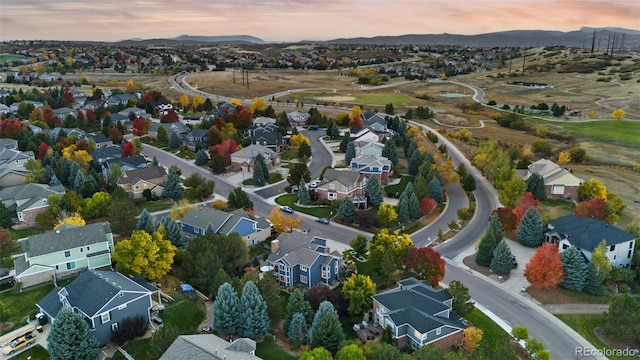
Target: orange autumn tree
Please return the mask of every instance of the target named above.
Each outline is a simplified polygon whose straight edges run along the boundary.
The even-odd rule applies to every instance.
[[[560,259],[560,254],[558,250],[558,245],[544,242],[537,250],[526,266],[523,274],[528,281],[536,288],[542,288],[546,289],[555,287],[563,280],[564,274],[562,268],[562,263]]]

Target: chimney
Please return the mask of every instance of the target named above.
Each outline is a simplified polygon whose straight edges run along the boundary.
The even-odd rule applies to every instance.
[[[278,251],[280,245],[280,241],[276,239],[271,241],[271,252],[273,253],[277,251]]]

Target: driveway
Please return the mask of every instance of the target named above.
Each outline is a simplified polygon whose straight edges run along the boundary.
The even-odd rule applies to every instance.
[[[8,343],[15,338],[20,336],[32,330],[36,335],[35,340],[33,344],[24,348],[17,352],[11,355],[6,355],[2,354],[1,357],[7,359],[12,358],[22,353],[27,350],[33,348],[37,343],[46,349],[48,346],[47,339],[51,326],[50,324],[43,325],[43,332],[41,333],[37,332],[34,328],[38,325],[34,319],[24,326],[0,337],[0,344],[2,344],[2,348],[4,348],[4,345]]]

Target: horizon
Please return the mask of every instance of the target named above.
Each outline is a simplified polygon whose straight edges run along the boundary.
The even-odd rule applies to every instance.
[[[590,0],[470,0],[463,4],[450,3],[444,0],[433,0],[422,3],[411,0],[396,0],[392,2],[377,0],[335,0],[327,2],[300,0],[285,0],[205,3],[200,0],[183,0],[178,7],[173,1],[164,0],[151,2],[147,0],[94,2],[86,0],[4,0],[0,5],[0,41],[23,40],[81,41],[115,42],[134,39],[170,39],[186,34],[193,36],[234,36],[229,34],[252,36],[271,43],[285,42],[322,41],[344,38],[409,35],[414,34],[439,34],[472,35],[515,30],[576,31],[584,26],[597,28],[612,27],[640,30],[640,2],[636,0],[602,1]]]

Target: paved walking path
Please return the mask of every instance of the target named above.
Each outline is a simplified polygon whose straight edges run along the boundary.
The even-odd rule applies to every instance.
[[[553,304],[543,305],[544,308],[552,314],[600,314],[609,310],[609,304]]]

